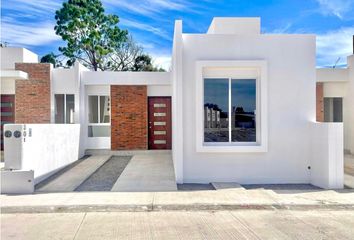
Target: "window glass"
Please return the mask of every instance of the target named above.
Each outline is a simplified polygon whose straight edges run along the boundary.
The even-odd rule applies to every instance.
[[[232,79],[231,82],[231,142],[256,142],[256,79]]]
[[[228,101],[229,83],[229,79],[205,79],[204,82],[204,142],[229,142],[229,112]]]
[[[343,120],[343,115],[342,98],[334,97],[336,98],[329,98],[325,97],[324,100],[324,121],[327,122],[342,122]]]
[[[110,101],[109,96],[100,96],[100,122],[103,123],[109,123],[110,121]]]
[[[98,96],[89,96],[88,103],[89,124],[90,123],[98,123]]]
[[[74,95],[66,95],[66,123],[74,123],[74,114],[75,106],[74,99]]]
[[[111,135],[111,127],[109,126],[88,126],[88,137],[110,137]]]
[[[55,94],[55,123],[64,123],[65,116],[64,115],[64,94]]]

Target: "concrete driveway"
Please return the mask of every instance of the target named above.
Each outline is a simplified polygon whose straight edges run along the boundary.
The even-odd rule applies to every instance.
[[[177,185],[175,179],[173,163],[171,153],[167,152],[135,153],[132,150],[133,157],[127,161],[127,156],[113,156],[108,152],[104,155],[93,155],[80,160],[40,183],[36,187],[36,192],[48,193],[53,192],[93,191],[131,192],[177,191]],[[107,178],[114,180],[111,184],[107,182]]]

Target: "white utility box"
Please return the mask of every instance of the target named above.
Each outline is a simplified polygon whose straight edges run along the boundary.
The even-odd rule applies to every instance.
[[[8,124],[4,125],[4,150],[5,148],[4,155],[5,164],[4,166],[5,170],[21,170],[22,168],[22,152],[23,148],[22,146],[25,140],[26,132],[24,128],[25,125],[19,124]]]

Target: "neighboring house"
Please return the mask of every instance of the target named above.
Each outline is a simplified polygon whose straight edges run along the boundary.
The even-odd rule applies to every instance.
[[[260,34],[260,18],[214,18],[206,34],[182,34],[182,21],[176,21],[173,41],[172,72],[93,72],[78,64],[70,69],[53,69],[51,65],[37,63],[37,56],[23,48],[2,48],[1,80],[2,84],[1,94],[5,105],[13,108],[2,108],[11,118],[5,122],[28,123],[81,123],[80,156],[87,149],[133,150],[150,149],[171,149],[177,182],[202,182],[277,183],[309,183],[314,170],[310,170],[314,156],[313,149],[324,150],[331,146],[318,146],[314,129],[327,133],[316,125],[316,46],[315,35],[301,34]],[[353,94],[353,80],[347,80]]]
[[[354,154],[354,55],[352,55],[347,58],[347,68],[329,68],[317,69],[317,107],[318,105],[317,117],[318,121],[331,122],[344,122],[344,148],[345,152]],[[353,45],[354,43],[354,36],[353,38]]]

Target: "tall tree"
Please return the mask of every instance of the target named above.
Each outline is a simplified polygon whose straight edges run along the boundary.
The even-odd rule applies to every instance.
[[[128,71],[132,70],[134,64],[137,57],[141,56],[143,53],[143,49],[140,45],[135,42],[131,35],[127,36],[127,40],[123,43],[116,45],[112,53],[110,54],[108,59],[110,60],[112,64],[109,68],[110,70],[115,71]]]
[[[143,54],[141,55],[136,57],[134,61],[134,63],[131,69],[129,70],[134,71],[155,71],[164,72],[165,70],[161,68],[158,68],[153,65],[152,58],[147,54]]]
[[[61,67],[63,66],[62,62],[58,59],[59,56],[54,54],[52,51],[51,53],[49,53],[43,56],[40,60],[41,63],[49,63],[53,64],[54,67]]]
[[[67,46],[58,48],[68,59],[67,65],[72,65],[76,59],[77,60],[87,67],[96,71],[99,69],[102,70],[106,70],[112,63],[111,61],[106,59],[107,55],[113,52],[113,49],[120,44],[126,41],[127,37],[127,31],[121,30],[118,26],[119,18],[115,15],[106,15],[102,4],[100,0],[68,0],[68,2],[64,2],[62,8],[56,12],[55,16],[56,22],[55,30],[57,35],[60,35],[67,44]]]

